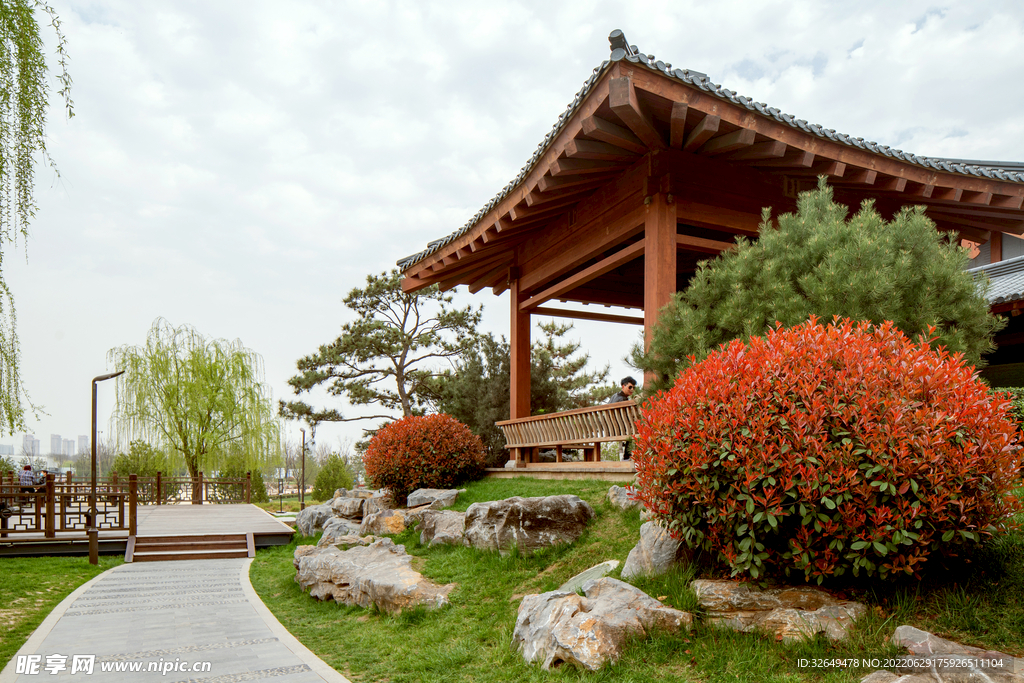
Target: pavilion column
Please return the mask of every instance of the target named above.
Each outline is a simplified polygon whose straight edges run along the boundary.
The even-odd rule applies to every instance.
[[[510,419],[518,419],[530,416],[531,370],[531,318],[530,311],[520,311],[520,303],[526,298],[521,291],[519,278],[510,278],[510,306],[511,310],[510,333]],[[530,449],[516,448],[514,455],[518,467],[524,467]]]
[[[646,205],[644,235],[645,245],[644,261],[645,265],[644,284],[644,333],[645,347],[649,347],[660,309],[668,303],[676,289],[676,253],[677,215],[676,206],[670,195],[660,192],[652,195]],[[645,383],[655,379],[649,373],[645,373]]]

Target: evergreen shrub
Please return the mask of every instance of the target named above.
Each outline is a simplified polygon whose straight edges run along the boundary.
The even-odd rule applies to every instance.
[[[1022,504],[1012,491],[1020,486],[1021,440],[1019,428],[1008,418],[1009,400],[991,393],[960,355],[909,339],[888,322],[879,326],[837,318],[826,326],[813,319],[788,330],[778,326],[764,337],[730,343],[680,374],[673,388],[651,399],[641,413],[634,457],[640,499],[677,537],[713,553],[736,573],[756,578],[795,573],[815,582],[846,573],[885,576],[918,573],[935,551],[951,555],[1009,525]]]
[[[333,499],[334,493],[337,489],[351,489],[353,485],[353,478],[345,460],[339,453],[331,452],[323,462],[316,476],[314,485],[311,495],[314,500],[321,501],[329,501]]]
[[[376,487],[388,488],[396,504],[404,504],[409,493],[419,488],[450,488],[461,482],[474,479],[482,474],[486,462],[482,442],[468,427],[447,414],[439,413],[423,416],[408,416],[384,426],[372,437],[364,456],[366,474]]]

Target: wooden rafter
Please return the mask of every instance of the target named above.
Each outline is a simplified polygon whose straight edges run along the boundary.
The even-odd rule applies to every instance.
[[[639,154],[605,142],[581,139],[573,139],[566,145],[565,152],[569,158],[614,161],[634,161]]]
[[[699,148],[714,136],[718,132],[721,120],[720,117],[712,115],[706,115],[694,128],[688,135],[682,147],[682,151],[692,152]]]
[[[550,300],[554,299],[639,257],[644,254],[644,242],[641,240],[622,249],[587,268],[536,294],[520,304],[520,310],[530,310]]]
[[[685,140],[686,136],[685,130],[688,107],[685,103],[674,102],[670,114],[670,146],[677,149],[681,148]]]
[[[606,120],[594,116],[582,120],[582,127],[583,133],[592,138],[639,154],[644,154],[648,151],[646,145],[629,130]]]
[[[649,114],[638,100],[631,81],[628,77],[612,78],[609,83],[609,106],[613,113],[650,149],[660,149],[665,147],[664,141],[661,135],[655,127]]]

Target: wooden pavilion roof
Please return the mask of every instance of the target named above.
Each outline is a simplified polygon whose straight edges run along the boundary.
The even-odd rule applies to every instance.
[[[629,45],[619,30],[610,35],[611,57],[597,68],[519,174],[463,227],[399,262],[406,292],[437,284],[444,290],[465,284],[473,294],[487,287],[500,294],[517,277],[532,309],[551,299],[643,308],[642,223],[643,201],[655,192],[668,193],[678,205],[678,289],[682,289],[699,261],[731,247],[737,235],[757,236],[763,206],[777,214],[795,209],[797,193],[815,187],[817,176],[826,175],[838,201],[853,207],[870,198],[883,215],[891,215],[905,205],[921,205],[939,228],[982,243],[995,231],[1024,235],[1024,165],[940,159],[911,154],[806,122],[713,83],[705,74],[676,68]]]

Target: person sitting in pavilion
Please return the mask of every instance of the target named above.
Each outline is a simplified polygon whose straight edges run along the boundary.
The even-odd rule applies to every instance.
[[[638,382],[631,376],[627,376],[620,381],[620,391],[612,395],[606,402],[610,404],[632,400],[632,396]],[[624,441],[622,461],[629,460],[631,456],[630,449],[630,441]]]

